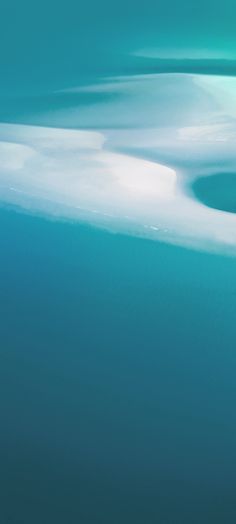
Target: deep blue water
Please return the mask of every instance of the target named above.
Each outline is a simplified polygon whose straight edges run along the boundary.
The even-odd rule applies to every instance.
[[[236,277],[235,259],[205,254],[125,236],[114,235],[77,224],[50,221],[2,208],[0,213],[1,229],[0,233],[1,253],[0,278],[1,337],[0,398],[1,417],[0,452],[1,522],[18,523],[145,523],[234,523],[236,518],[235,495],[236,469],[235,431],[236,371],[235,337]]]

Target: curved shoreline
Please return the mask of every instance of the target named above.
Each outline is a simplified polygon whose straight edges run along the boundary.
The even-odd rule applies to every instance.
[[[64,217],[68,216],[117,231],[128,231],[132,233],[183,245],[196,246],[200,249],[236,250],[236,216],[204,206],[187,190],[191,181],[200,176],[206,176],[214,172],[214,164],[218,166],[218,172],[236,165],[235,147],[236,125],[233,120],[236,80],[188,75],[166,75],[166,79],[153,75],[152,79],[145,77],[119,78],[104,86],[104,90],[120,90],[122,97],[79,110],[81,129],[63,129],[58,126],[58,122],[72,125],[77,113],[61,109],[50,115],[51,127],[42,126],[43,116],[38,119],[38,125],[0,124],[0,197],[2,201]],[[92,121],[97,123],[97,130],[82,129],[86,121],[88,129]],[[156,119],[156,127],[151,125]]]

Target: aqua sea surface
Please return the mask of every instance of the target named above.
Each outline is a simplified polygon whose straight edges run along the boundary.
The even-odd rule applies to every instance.
[[[236,484],[236,348],[236,260],[232,254],[133,236],[128,232],[108,231],[69,217],[54,216],[7,202],[1,199],[0,213],[0,524],[234,524],[236,520],[235,488]],[[44,114],[44,125],[54,125],[54,112],[67,109],[108,103],[114,96],[89,92],[65,94],[59,90],[101,82],[103,77],[171,72],[235,75],[235,5],[234,1],[166,2],[121,2],[115,5],[105,1],[82,3],[71,0],[66,2],[42,1],[36,4],[25,0],[1,5],[0,26],[0,122],[40,125]],[[199,200],[213,207],[234,211],[235,182],[232,173],[236,160],[231,158],[229,181],[216,173],[218,183],[209,194],[209,178],[200,179]],[[160,49],[164,56],[175,52],[178,58],[165,60],[131,55],[133,51],[145,48]],[[70,127],[60,116],[60,127]],[[206,57],[194,59],[204,51]],[[79,119],[72,127],[79,128]]]
[[[236,299],[234,259],[202,254],[143,240],[114,235],[75,225],[52,222],[1,210],[1,438],[1,522],[108,522],[234,522],[236,514],[235,503],[235,433],[236,429],[235,396],[236,357],[234,340],[236,335],[235,316]]]

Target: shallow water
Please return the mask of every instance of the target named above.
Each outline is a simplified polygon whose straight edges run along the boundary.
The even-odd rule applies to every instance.
[[[236,448],[235,443],[236,360],[235,349],[236,267],[235,262],[236,224],[232,206],[234,196],[236,116],[235,111],[235,2],[200,1],[197,5],[181,0],[178,4],[162,2],[108,4],[106,0],[90,5],[68,0],[66,4],[43,0],[37,5],[25,0],[2,6],[0,41],[0,203],[0,406],[1,420],[0,443],[0,522],[12,524],[117,524],[210,524],[235,523]]]

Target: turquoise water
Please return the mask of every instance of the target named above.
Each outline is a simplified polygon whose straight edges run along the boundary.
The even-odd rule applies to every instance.
[[[227,212],[234,213],[236,212],[236,178],[234,173],[219,173],[221,174],[214,175],[207,177],[203,177],[196,180],[193,185],[193,190],[198,199],[210,207],[222,210]]]
[[[235,260],[214,255],[208,255],[138,239],[101,232],[82,226],[54,222],[1,210],[1,438],[1,517],[3,522],[103,522],[234,522],[236,516],[235,501],[235,386],[236,358],[234,344],[236,334],[235,319],[236,296],[235,289]]]
[[[235,443],[236,421],[236,355],[235,351],[236,271],[235,257],[227,256],[223,249],[205,250],[207,241],[192,244],[179,239],[179,231],[170,238],[147,239],[140,228],[112,227],[106,222],[106,232],[57,207],[52,213],[38,189],[27,184],[38,173],[44,182],[50,165],[63,166],[75,155],[66,142],[67,156],[63,156],[65,135],[55,152],[46,134],[43,153],[48,162],[24,166],[8,188],[4,176],[17,169],[17,150],[0,148],[0,182],[1,196],[0,219],[0,408],[1,420],[0,443],[0,522],[4,524],[210,524],[235,523],[236,448]],[[153,129],[157,119],[168,137],[168,122],[176,126],[186,108],[189,112],[181,128],[186,134],[186,129],[208,125],[209,92],[199,93],[188,79],[165,84],[165,73],[184,73],[216,77],[235,76],[235,5],[233,1],[167,2],[129,3],[122,1],[115,5],[106,1],[81,4],[76,1],[34,3],[25,0],[1,6],[0,50],[0,122],[81,129],[111,129],[109,147],[134,152],[139,156],[167,164],[195,176],[219,173],[220,188],[214,185],[214,175],[198,197],[205,204],[223,209],[235,188],[234,177],[227,181],[220,172],[233,174],[236,163],[234,140],[235,106],[229,103],[227,118],[221,113],[211,117],[216,143],[203,134],[203,146],[160,147],[160,142],[149,147],[147,134],[126,135],[125,132]],[[27,143],[23,129],[1,127],[1,142]],[[126,96],[117,87],[117,78],[126,75],[132,80],[139,74],[146,77],[136,92],[128,86]],[[7,191],[13,190],[23,194],[20,182],[25,172],[27,194],[19,200],[10,200]],[[103,90],[107,77],[116,78],[115,90]],[[62,90],[88,85],[96,89],[67,92]],[[201,103],[201,116],[207,107],[205,122],[192,104]],[[162,72],[160,83],[147,75]],[[46,187],[46,197],[53,202],[50,186]],[[208,214],[203,216],[203,230],[207,226]],[[228,222],[222,228],[228,239]],[[204,235],[196,229],[192,235]],[[228,101],[223,89],[220,95]],[[192,220],[183,218],[184,225]]]

